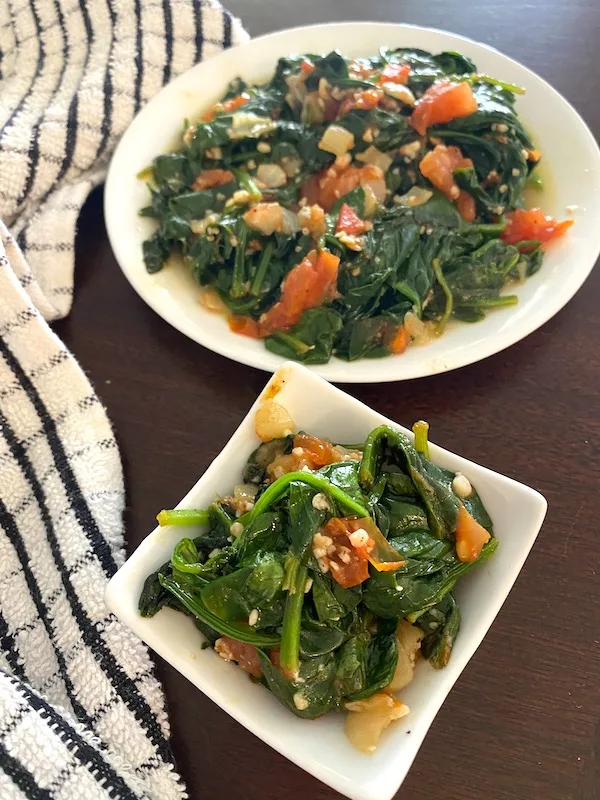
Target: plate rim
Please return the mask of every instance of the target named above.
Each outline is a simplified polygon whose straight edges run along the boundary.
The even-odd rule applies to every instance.
[[[174,91],[179,83],[183,83],[189,73],[204,64],[227,57],[229,53],[254,45],[258,42],[313,29],[336,28],[357,29],[366,26],[396,31],[407,30],[441,35],[482,48],[511,63],[540,83],[572,114],[579,127],[579,133],[586,138],[600,169],[600,145],[584,119],[571,103],[547,81],[535,71],[493,46],[469,37],[439,28],[414,24],[368,20],[354,20],[289,27],[257,36],[199,62],[183,72],[159,90],[140,110],[125,129],[111,157],[106,178],[103,206],[106,229],[113,254],[121,271],[138,296],[159,316],[178,331],[203,347],[228,359],[272,374],[285,362],[285,358],[270,352],[264,347],[260,350],[249,349],[232,355],[227,337],[204,337],[201,325],[191,325],[177,317],[176,309],[162,309],[156,292],[143,286],[132,268],[125,264],[125,259],[119,257],[120,242],[114,231],[112,198],[120,185],[116,167],[122,152],[128,145],[128,137],[136,121],[143,117],[149,108],[156,105],[167,90]],[[583,269],[579,269],[575,280],[559,293],[554,293],[554,301],[534,317],[530,316],[500,342],[488,335],[485,339],[484,350],[476,349],[462,352],[449,363],[443,355],[428,359],[424,357],[403,374],[393,371],[394,355],[378,360],[384,367],[375,374],[353,374],[352,365],[374,360],[361,359],[356,362],[349,362],[333,357],[325,364],[304,366],[327,380],[337,383],[384,383],[417,379],[460,369],[498,354],[526,338],[543,326],[570,302],[589,277],[600,256],[600,235],[595,243],[591,245],[589,264]],[[200,313],[211,313],[200,308]]]

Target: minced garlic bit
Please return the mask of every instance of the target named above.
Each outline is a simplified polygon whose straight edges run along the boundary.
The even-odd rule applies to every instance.
[[[348,537],[353,547],[358,548],[363,547],[367,542],[369,538],[368,534],[366,530],[362,528],[359,528],[348,535]]]
[[[270,152],[271,152],[271,146],[266,142],[261,141],[257,143],[257,151],[266,154]]]
[[[338,238],[340,242],[352,250],[358,252],[362,251],[363,247],[363,241],[362,237],[358,236],[353,236],[341,231],[335,234],[336,238]]]
[[[218,638],[214,645],[214,649],[220,657],[227,661],[233,661],[233,655],[230,649],[228,642],[223,638]]]
[[[230,527],[230,531],[231,535],[235,538],[243,532],[244,528],[243,524],[239,522],[233,522]]]
[[[321,511],[327,511],[330,509],[330,505],[328,499],[323,493],[318,493],[313,496],[312,501],[312,505],[316,510]]]
[[[295,707],[299,710],[307,710],[309,703],[305,696],[300,692],[296,692],[293,696],[293,700]]]
[[[255,626],[258,621],[259,617],[259,613],[258,609],[252,609],[252,610],[249,615],[248,620],[248,624],[251,626]]]
[[[304,591],[305,594],[309,592],[312,587],[313,583],[313,578],[309,577],[306,581]]]
[[[246,204],[250,202],[251,198],[250,193],[245,190],[238,190],[233,193],[231,198],[226,202],[225,206],[230,207],[237,204]]]
[[[402,156],[411,161],[416,159],[421,149],[422,144],[420,140],[416,140],[400,147],[399,152]]]
[[[463,474],[458,472],[452,482],[452,489],[456,495],[462,498],[467,498],[472,494],[473,490],[470,481]]]
[[[324,558],[327,554],[327,548],[333,544],[333,540],[331,537],[318,533],[313,536],[312,545],[313,556],[318,560]]]

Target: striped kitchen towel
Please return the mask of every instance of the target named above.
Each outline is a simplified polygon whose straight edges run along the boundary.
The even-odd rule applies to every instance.
[[[184,785],[173,767],[164,697],[145,646],[109,614],[102,599],[106,582],[123,560],[123,477],[115,439],[102,405],[78,364],[46,323],[67,314],[72,299],[75,228],[79,211],[92,187],[102,181],[111,151],[134,114],[166,81],[195,63],[247,37],[240,24],[212,0],[0,0],[0,429],[0,800],[30,798],[72,800],[176,800],[186,797]]]

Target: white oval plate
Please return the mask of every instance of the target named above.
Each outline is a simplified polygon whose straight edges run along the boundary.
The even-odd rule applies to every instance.
[[[223,317],[205,310],[198,303],[200,288],[185,269],[170,265],[154,276],[145,272],[141,243],[154,231],[154,221],[138,217],[138,210],[148,202],[147,186],[135,176],[159,154],[171,150],[186,118],[196,118],[200,112],[220,98],[230,80],[239,75],[256,83],[270,78],[278,58],[294,52],[327,52],[336,48],[348,56],[366,56],[377,52],[380,46],[415,46],[433,52],[457,50],[473,59],[482,72],[525,87],[526,95],[517,99],[517,107],[551,171],[551,190],[540,195],[539,205],[558,218],[566,217],[566,206],[577,206],[576,224],[567,235],[550,246],[541,271],[516,289],[520,304],[493,312],[477,324],[452,323],[443,336],[426,346],[409,348],[404,354],[375,360],[365,359],[350,363],[333,358],[329,363],[311,368],[323,377],[334,382],[379,382],[410,379],[452,370],[480,360],[507,348],[543,325],[570,300],[588,276],[600,252],[600,151],[591,133],[577,112],[548,84],[525,67],[489,47],[446,32],[400,24],[374,23],[344,23],[297,28],[260,37],[199,64],[170,83],[143,108],[122,137],[111,162],[105,189],[105,216],[110,242],[124,274],[141,297],[165,320],[198,343],[235,361],[273,372],[284,360],[266,350],[262,342],[232,333]]]

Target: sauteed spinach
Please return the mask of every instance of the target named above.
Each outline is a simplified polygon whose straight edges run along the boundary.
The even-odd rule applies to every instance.
[[[161,524],[193,526],[193,532],[176,544],[170,560],[147,578],[139,602],[140,614],[151,617],[166,605],[191,616],[210,644],[225,660],[236,661],[295,714],[308,719],[348,706],[352,714],[383,707],[382,727],[408,709],[389,695],[409,683],[419,648],[435,669],[447,665],[460,625],[460,611],[452,591],[457,581],[475,565],[491,557],[497,546],[490,519],[478,495],[465,476],[440,468],[428,458],[427,423],[416,423],[414,444],[392,427],[382,426],[373,430],[362,445],[341,446],[305,433],[284,436],[263,443],[249,456],[242,480],[231,495],[217,500],[207,510],[163,511],[158,517]]]
[[[268,350],[308,364],[326,363],[333,354],[347,360],[401,353],[413,339],[422,343],[441,331],[451,316],[470,323],[481,319],[490,309],[517,303],[516,295],[504,292],[511,283],[536,273],[543,261],[542,243],[563,233],[571,222],[558,223],[537,209],[523,211],[523,186],[541,157],[515,111],[515,97],[523,90],[477,72],[474,62],[453,51],[435,55],[411,48],[384,49],[371,58],[348,60],[338,52],[281,57],[270,81],[260,86],[235,79],[222,99],[197,122],[185,124],[179,149],[157,157],[142,177],[148,181],[151,199],[141,214],[157,219],[157,232],[142,245],[148,272],[160,271],[171,253],[178,253],[204,290],[201,299],[209,309],[225,312],[234,331],[263,339]]]

